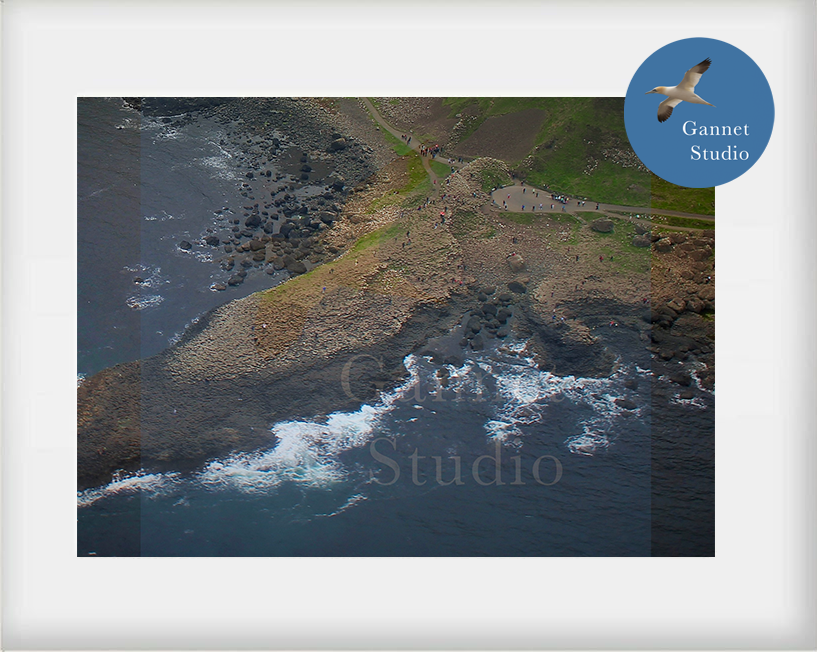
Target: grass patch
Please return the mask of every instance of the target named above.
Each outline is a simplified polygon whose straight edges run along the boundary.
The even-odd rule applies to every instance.
[[[632,243],[632,238],[635,234],[634,225],[626,220],[610,217],[614,224],[614,231],[610,233],[600,233],[587,229],[592,238],[599,244],[598,255],[603,255],[606,260],[612,259],[611,263],[614,270],[624,272],[645,273],[650,271],[651,267],[650,249],[635,247]]]
[[[580,211],[575,214],[583,218],[588,221],[593,221],[600,218],[605,217],[604,213],[598,212]]]
[[[372,247],[378,246],[384,242],[397,236],[402,229],[401,225],[394,224],[382,227],[363,236],[357,240],[350,250],[351,253],[358,254]]]
[[[480,175],[481,179],[481,187],[484,192],[491,192],[495,189],[511,183],[511,176],[499,168],[488,168],[481,171]]]
[[[398,156],[404,156],[413,151],[406,143],[389,132],[385,127],[381,127],[381,132],[384,138]]]
[[[443,178],[449,175],[451,171],[451,167],[447,165],[435,160],[430,160],[429,163],[431,169],[438,178]]]
[[[502,216],[518,224],[527,225],[531,225],[536,221],[536,217],[533,212],[529,213],[519,212],[503,212]]]
[[[496,234],[496,230],[490,225],[486,216],[473,211],[458,209],[454,211],[451,219],[451,233],[458,238],[465,238],[470,237],[484,239],[488,239],[493,238]]]
[[[708,215],[715,215],[715,188],[687,188],[673,184],[653,174],[651,178],[651,200],[650,204],[652,208]]]
[[[373,213],[384,207],[396,204],[406,205],[407,200],[414,201],[421,192],[424,200],[429,194],[431,183],[419,155],[411,149],[409,153],[402,158],[405,162],[408,176],[407,182],[399,189],[373,201],[367,209],[366,213]],[[413,204],[415,208],[418,204]]]
[[[651,215],[651,223],[659,225],[670,226],[706,230],[715,230],[715,221],[697,219],[674,216],[656,215]]]
[[[389,104],[392,105],[396,106],[400,104],[400,99],[398,98],[392,98],[389,100]]]

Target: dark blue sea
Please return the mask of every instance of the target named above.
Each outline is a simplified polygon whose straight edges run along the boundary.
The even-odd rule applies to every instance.
[[[211,461],[197,471],[119,474],[109,485],[78,493],[77,532],[79,556],[629,556],[714,554],[714,395],[696,384],[694,399],[681,400],[669,380],[652,372],[650,357],[637,337],[620,337],[616,370],[607,378],[558,377],[537,368],[522,339],[467,355],[461,367],[449,366],[450,383],[442,388],[432,362],[415,354],[403,361],[410,374],[403,384],[353,412],[341,412],[302,421],[269,422],[269,445],[262,450]],[[212,260],[213,253],[197,243],[189,252],[178,248],[180,240],[198,241],[241,204],[236,152],[218,122],[200,117],[182,126],[142,116],[114,98],[78,102],[78,382],[103,368],[156,353],[173,344],[193,321],[215,306],[284,280],[261,273],[250,275],[242,286],[218,293],[211,287],[228,276]],[[632,399],[639,408],[626,411],[614,402],[621,397]],[[655,400],[655,388],[664,388],[668,397]]]

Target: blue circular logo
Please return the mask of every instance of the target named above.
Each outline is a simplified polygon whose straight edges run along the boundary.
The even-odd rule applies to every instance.
[[[770,139],[774,121],[774,105],[771,90],[764,74],[751,58],[738,48],[722,41],[706,38],[690,38],[671,43],[654,52],[637,70],[627,91],[624,112],[626,131],[633,149],[643,163],[655,174],[676,185],[699,188],[721,185],[741,176],[760,158]]]

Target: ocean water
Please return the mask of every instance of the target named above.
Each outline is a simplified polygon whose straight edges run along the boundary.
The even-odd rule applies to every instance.
[[[269,422],[269,445],[257,451],[214,460],[192,472],[119,474],[110,484],[77,494],[78,555],[209,556],[481,556],[625,556],[714,554],[714,425],[714,395],[698,385],[694,399],[682,402],[669,379],[652,374],[650,357],[634,332],[617,334],[618,365],[610,378],[557,377],[536,367],[522,339],[466,355],[462,368],[449,367],[450,384],[441,387],[431,360],[411,354],[404,362],[411,375],[402,385],[357,410],[286,422]],[[105,367],[161,351],[178,338],[185,326],[216,305],[281,281],[260,273],[226,292],[212,292],[211,284],[226,277],[203,245],[184,253],[176,244],[221,228],[217,210],[241,204],[234,152],[217,123],[201,119],[180,128],[131,112],[115,98],[81,101],[78,109],[79,307],[78,380]],[[629,412],[614,404],[617,397],[631,398],[639,408]],[[656,400],[656,388],[668,396]],[[624,385],[637,380],[636,390]]]

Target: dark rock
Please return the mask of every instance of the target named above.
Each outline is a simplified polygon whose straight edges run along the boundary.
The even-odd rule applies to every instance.
[[[330,151],[336,152],[337,151],[341,151],[347,148],[347,143],[344,138],[340,137],[332,141],[329,147]]]
[[[231,276],[228,281],[228,285],[233,286],[237,286],[241,284],[244,280],[244,277],[239,274],[238,274]]]
[[[525,270],[525,262],[523,258],[518,254],[514,254],[507,259],[508,264],[514,273],[519,273]]]
[[[219,283],[214,283],[212,286],[213,289],[217,291],[224,291],[228,288],[223,284]]]
[[[252,240],[249,244],[250,250],[254,252],[258,251],[265,248],[265,247],[264,243],[259,240]]]
[[[474,316],[473,316],[468,320],[466,328],[475,333],[479,332],[482,326],[480,319]]]
[[[655,242],[655,251],[662,253],[666,253],[672,250],[672,244],[669,238],[661,238]]]
[[[635,235],[632,239],[632,245],[636,247],[643,248],[650,247],[651,243],[650,238],[644,235]]]
[[[216,247],[220,245],[220,240],[217,236],[211,235],[207,236],[204,240],[207,245],[211,246]]]
[[[680,372],[670,376],[670,380],[675,383],[682,386],[686,387],[690,386],[692,381],[689,373],[685,372]]]
[[[286,266],[287,270],[293,274],[304,274],[307,270],[305,265],[301,262],[296,260],[291,260]]]
[[[490,315],[493,316],[497,315],[497,310],[496,306],[490,303],[485,303],[482,307],[482,311],[486,316]]]
[[[600,218],[593,221],[590,226],[594,231],[602,233],[609,233],[613,232],[614,228],[614,224],[611,219],[605,218]]]
[[[685,400],[689,400],[694,398],[694,392],[691,390],[684,390],[679,394],[679,398]]]
[[[244,223],[246,227],[254,229],[258,227],[262,224],[262,220],[259,214],[252,214],[246,219]]]
[[[700,313],[704,310],[705,306],[705,302],[697,298],[690,298],[686,303],[686,309],[692,312],[696,313]]]
[[[507,284],[509,290],[518,294],[522,294],[526,293],[527,289],[523,284],[517,281],[512,281]]]
[[[185,250],[189,250],[192,248],[192,244],[188,241],[184,240],[182,240],[178,245],[179,248]]]
[[[636,403],[629,399],[623,398],[618,398],[614,401],[617,406],[627,410],[633,410],[637,409]]]
[[[480,350],[484,349],[484,340],[481,334],[477,334],[471,341],[471,348],[474,350]]]
[[[624,386],[628,389],[632,390],[636,390],[638,387],[638,380],[636,379],[628,379],[624,381]]]

